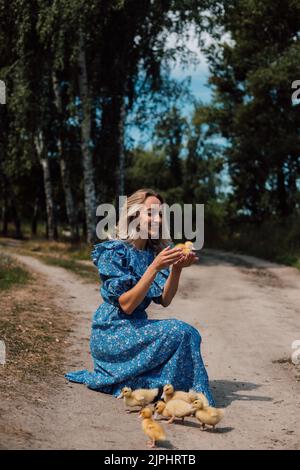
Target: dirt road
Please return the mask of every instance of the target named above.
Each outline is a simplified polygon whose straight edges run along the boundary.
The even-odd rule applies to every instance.
[[[202,353],[209,372],[212,388],[218,405],[226,408],[226,415],[217,432],[202,432],[192,418],[188,418],[185,425],[177,424],[166,426],[170,448],[183,449],[300,449],[300,382],[296,380],[299,373],[289,361],[292,353],[292,341],[300,339],[300,273],[294,269],[243,256],[239,256],[211,250],[201,251],[199,264],[183,270],[182,279],[179,291],[171,306],[166,309],[155,304],[148,309],[149,318],[177,318],[189,322],[200,330],[202,337]],[[7,436],[2,443],[3,448],[54,449],[145,449],[145,436],[141,433],[139,418],[134,414],[126,415],[122,401],[107,395],[87,389],[84,385],[71,384],[62,377],[51,377],[51,394],[36,407],[26,404],[17,410],[12,407],[9,419],[26,433],[21,436]],[[45,265],[31,257],[18,255],[17,258],[29,268],[45,276],[46,282],[57,288],[56,302],[63,311],[66,307],[76,314],[75,328],[71,336],[72,346],[65,351],[65,371],[92,367],[89,351],[89,336],[92,315],[101,301],[98,285],[84,283],[73,274],[61,268]]]

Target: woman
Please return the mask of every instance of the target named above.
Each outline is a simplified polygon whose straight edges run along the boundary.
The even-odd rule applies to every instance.
[[[94,372],[83,370],[69,373],[65,375],[68,380],[86,384],[89,388],[112,394],[117,397],[125,385],[134,388],[161,388],[169,382],[178,390],[187,391],[191,388],[206,395],[211,405],[215,403],[210,391],[208,378],[200,352],[201,337],[197,330],[190,325],[177,319],[155,320],[148,319],[146,309],[152,301],[167,307],[176,294],[182,269],[188,267],[198,259],[194,253],[184,256],[181,249],[176,247],[160,236],[162,215],[159,208],[164,201],[160,195],[151,190],[142,189],[137,191],[127,199],[127,208],[125,214],[121,215],[117,229],[115,238],[95,245],[92,254],[93,263],[97,266],[102,281],[101,292],[104,301],[96,311],[93,318],[90,345],[94,366]],[[127,226],[137,219],[136,207],[143,208],[139,210],[138,223],[139,233],[146,233],[146,237],[134,237],[138,232],[132,233],[132,228],[126,240],[120,240],[121,222]]]

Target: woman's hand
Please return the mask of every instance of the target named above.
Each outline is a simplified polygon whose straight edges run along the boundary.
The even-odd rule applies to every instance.
[[[173,266],[177,268],[183,268],[188,267],[195,263],[195,262],[199,260],[199,257],[192,251],[190,251],[187,255],[183,255],[183,257],[177,261],[175,262]]]
[[[179,248],[175,247],[171,249],[169,246],[164,249],[157,255],[152,263],[151,263],[157,272],[173,264],[183,258],[184,256],[181,248]]]

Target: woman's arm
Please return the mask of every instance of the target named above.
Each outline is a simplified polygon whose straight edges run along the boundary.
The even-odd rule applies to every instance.
[[[164,287],[162,295],[161,304],[165,307],[166,307],[170,304],[178,289],[179,282],[182,269],[181,267],[178,267],[174,265],[173,264],[171,272],[168,278]]]
[[[190,252],[189,254],[184,256],[177,262],[173,264],[171,272],[168,278],[164,287],[162,295],[161,303],[165,308],[170,304],[174,297],[178,289],[179,282],[181,273],[183,268],[188,267],[195,263],[199,259],[194,252]]]
[[[121,308],[126,314],[131,315],[133,312],[144,299],[150,287],[158,272],[162,269],[168,266],[177,261],[182,257],[182,253],[181,249],[175,248],[169,249],[171,248],[167,247],[159,253],[152,263],[149,266],[141,278],[134,287],[130,289],[126,292],[121,295],[118,300]]]

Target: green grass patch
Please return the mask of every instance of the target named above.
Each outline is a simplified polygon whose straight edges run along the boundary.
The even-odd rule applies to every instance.
[[[224,221],[223,230],[213,230],[214,236],[218,236],[215,241],[211,236],[209,230],[206,230],[205,241],[205,247],[220,248],[233,252],[251,255],[261,258],[291,266],[300,269],[300,215],[297,214],[282,221],[272,219],[266,220],[260,224],[256,224],[248,222],[236,224],[235,227],[230,229]]]
[[[59,241],[52,241],[42,240],[36,241],[31,240],[23,242],[23,248],[31,252],[36,253],[40,253],[52,255],[60,255],[66,258],[74,260],[86,260],[91,261],[91,256],[92,246],[84,243],[73,244],[65,242]]]
[[[48,256],[40,256],[39,259],[49,265],[58,266],[68,270],[88,280],[93,281],[99,281],[98,271],[92,266],[86,266],[74,260]]]
[[[21,267],[9,256],[5,254],[0,253],[0,290],[6,290],[12,287],[17,284],[22,285],[26,284],[30,277],[29,273]]]

